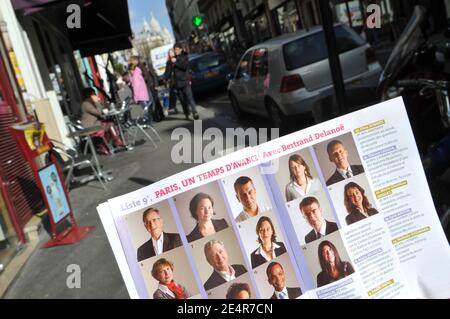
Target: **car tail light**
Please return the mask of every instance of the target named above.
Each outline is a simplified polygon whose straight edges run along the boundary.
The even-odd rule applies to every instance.
[[[287,93],[304,88],[305,86],[303,80],[299,74],[296,74],[292,75],[286,76],[282,79],[281,84],[280,93]]]
[[[370,47],[366,50],[366,54],[367,64],[377,63],[377,58],[375,50],[371,47]]]

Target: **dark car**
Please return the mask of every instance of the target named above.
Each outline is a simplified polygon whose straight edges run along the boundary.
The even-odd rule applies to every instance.
[[[206,52],[208,53],[196,54],[191,55],[189,59],[192,87],[193,93],[196,94],[202,93],[210,90],[223,88],[225,90],[228,83],[227,76],[232,70],[228,64],[225,57],[221,54],[214,52]]]

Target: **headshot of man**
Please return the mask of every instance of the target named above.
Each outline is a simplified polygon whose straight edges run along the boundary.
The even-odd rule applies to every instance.
[[[365,190],[359,185],[353,182],[349,182],[344,188],[344,204],[347,210],[348,214],[346,217],[346,221],[347,225],[350,225],[364,219],[379,213],[375,208],[373,208],[365,194]]]
[[[204,249],[204,253],[208,263],[213,267],[213,272],[208,279],[204,284],[205,290],[210,290],[222,284],[230,281],[235,279],[243,274],[247,272],[246,268],[242,265],[239,264],[229,265],[228,254],[223,243],[217,240],[211,240],[205,244]]]
[[[317,286],[320,287],[336,281],[341,279],[355,272],[352,266],[349,262],[342,261],[338,252],[335,246],[329,241],[325,240],[326,241],[321,242],[318,248],[318,254],[320,265],[322,270],[317,276]]]
[[[275,290],[273,294],[270,299],[295,299],[302,295],[302,290],[298,287],[294,287],[292,288],[286,287],[285,281],[286,281],[285,277],[285,273],[283,268],[281,264],[277,262],[272,262],[267,266],[266,272],[269,284],[273,286]]]
[[[270,218],[266,216],[262,216],[258,221],[256,228],[256,233],[258,237],[257,242],[259,243],[259,247],[251,253],[251,260],[252,268],[255,268],[267,262],[272,260],[286,252],[285,245],[281,242],[276,242],[276,235],[275,231],[274,226]]]
[[[173,274],[174,266],[172,262],[164,258],[161,258],[154,263],[152,269],[152,275],[159,283],[157,290],[154,292],[153,297],[155,299],[186,299],[192,296],[192,295],[186,288],[181,285],[177,284],[173,278]]]
[[[139,247],[137,253],[137,258],[138,262],[155,256],[178,247],[182,245],[182,243],[179,234],[173,233],[169,233],[163,232],[163,228],[164,224],[163,219],[160,215],[159,209],[154,208],[150,208],[145,210],[143,214],[143,222],[146,229],[151,236],[151,238],[146,242]]]
[[[256,216],[261,213],[269,209],[270,208],[259,206],[257,202],[256,189],[252,180],[252,179],[246,176],[241,176],[236,180],[234,184],[234,188],[238,201],[242,204],[243,208],[242,212],[235,219],[236,223],[239,223]]]
[[[322,209],[318,200],[314,197],[305,197],[300,203],[299,208],[303,216],[308,224],[313,228],[305,237],[305,243],[309,243],[332,233],[338,230],[337,224],[333,222],[324,219]]]
[[[203,193],[199,193],[194,196],[190,202],[189,207],[190,212],[192,217],[196,220],[197,223],[193,230],[187,235],[188,243],[210,235],[214,234],[228,227],[228,225],[225,219],[212,219],[214,212],[213,208],[214,206],[214,202],[211,196],[207,194]]]
[[[334,140],[327,144],[327,151],[330,161],[334,163],[336,167],[336,170],[332,176],[326,181],[326,185],[329,186],[336,183],[360,174],[365,172],[362,165],[350,165],[348,161],[348,152],[344,145],[340,140]]]
[[[290,182],[286,186],[285,191],[286,201],[288,202],[298,198],[303,198],[307,196],[311,196],[317,194],[322,188],[320,181],[316,178],[312,177],[309,165],[306,162],[300,155],[296,154],[290,156],[288,163],[289,167],[290,178]]]
[[[251,293],[250,286],[246,283],[233,283],[229,288],[227,291],[226,295],[226,299],[251,299]]]

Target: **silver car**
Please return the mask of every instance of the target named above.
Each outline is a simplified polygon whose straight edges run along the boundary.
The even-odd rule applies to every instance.
[[[254,46],[246,51],[239,63],[236,72],[230,78],[228,92],[232,106],[237,115],[244,113],[250,113],[269,117],[275,127],[281,127],[286,124],[287,120],[295,116],[308,113],[317,119],[324,112],[334,112],[329,108],[333,101],[334,93],[325,40],[322,27],[316,27],[306,32],[304,31],[278,37]],[[335,24],[335,31],[342,69],[347,91],[356,90],[363,92],[367,90],[375,91],[382,69],[376,58],[374,50],[351,28],[342,24]]]

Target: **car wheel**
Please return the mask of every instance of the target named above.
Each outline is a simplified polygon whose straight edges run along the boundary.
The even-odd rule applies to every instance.
[[[241,108],[237,99],[233,94],[230,94],[229,96],[232,108],[233,108],[233,110],[238,117],[243,117],[244,113]]]
[[[287,124],[287,119],[278,106],[274,101],[269,99],[267,102],[267,110],[269,114],[269,116],[273,126],[276,128],[286,128]]]

